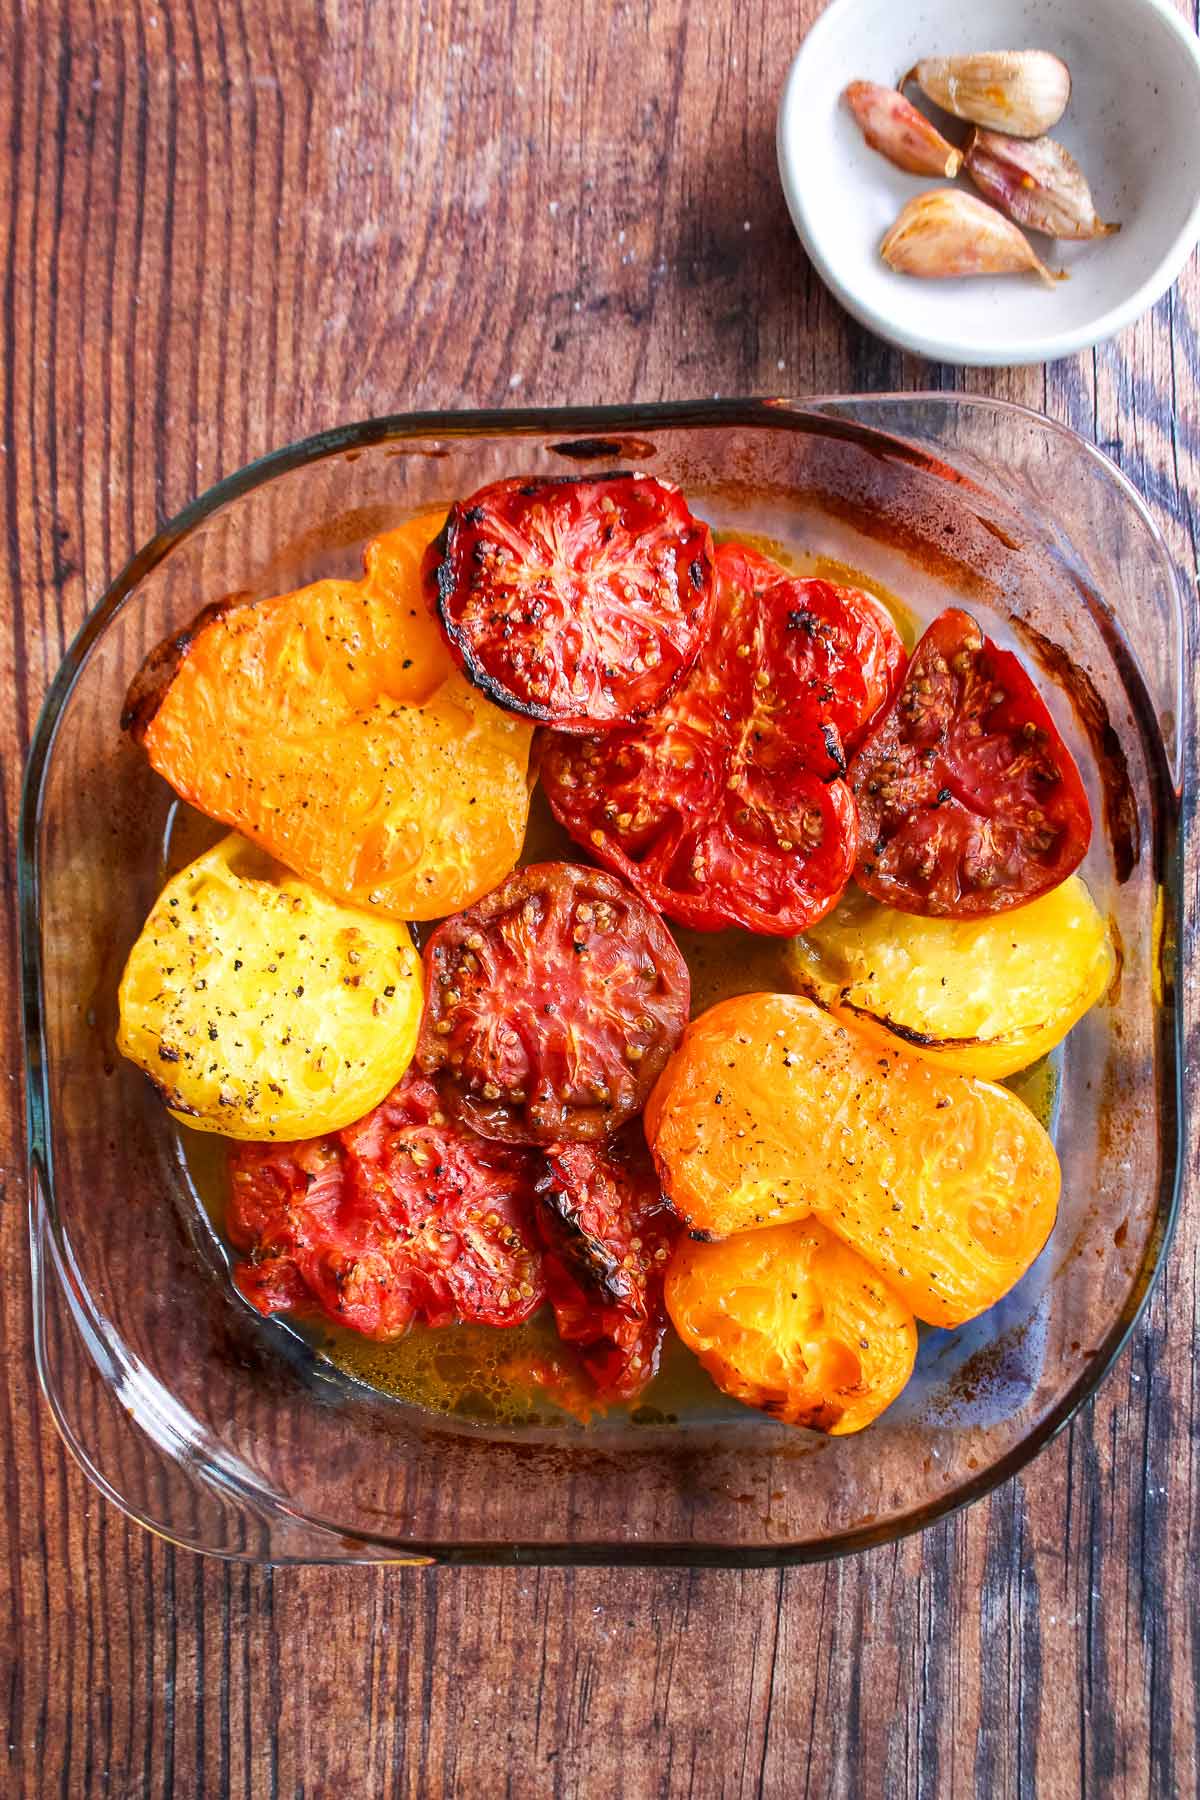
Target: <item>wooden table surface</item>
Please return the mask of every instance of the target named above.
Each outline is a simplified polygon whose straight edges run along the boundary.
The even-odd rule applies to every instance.
[[[897,354],[849,322],[811,273],[789,226],[774,169],[774,109],[787,64],[820,0],[527,0],[507,6],[432,0],[7,0],[0,7],[0,224],[3,230],[0,467],[3,528],[3,831],[14,833],[21,765],[43,689],[86,610],[132,550],[189,497],[260,452],[335,422],[406,408],[940,387],[994,393],[1039,407],[1099,441],[1147,496],[1194,598],[1200,447],[1200,277],[1193,261],[1178,289],[1110,345],[1043,370],[958,371]],[[592,1795],[1187,1796],[1196,1792],[1200,1403],[1193,1353],[1198,1299],[1195,1163],[1175,1249],[1146,1316],[1099,1396],[1023,1476],[919,1538],[832,1565],[783,1573],[234,1568],[173,1550],[122,1519],[69,1462],[35,1393],[25,1261],[20,1055],[15,1003],[5,1017],[0,1404],[8,1578],[0,1592],[0,1791],[5,1795]],[[6,854],[0,933],[15,970],[15,879]]]

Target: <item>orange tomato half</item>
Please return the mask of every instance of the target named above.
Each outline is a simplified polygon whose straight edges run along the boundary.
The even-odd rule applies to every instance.
[[[333,895],[392,916],[420,920],[456,912],[492,889],[517,864],[528,814],[531,725],[495,706],[456,671],[422,595],[419,566],[425,549],[441,521],[441,514],[417,518],[369,544],[363,580],[327,580],[274,599],[220,603],[152,655],[130,689],[124,722],[142,742],[153,765],[188,802],[256,842],[277,860]]]
[[[869,1424],[897,1397],[912,1373],[918,1340],[912,1313],[865,1260],[814,1219],[737,1235],[716,1244],[682,1239],[669,1265],[665,1293],[668,1311],[678,1333],[724,1392],[785,1422],[839,1435],[854,1433]]]
[[[652,1093],[645,1115],[646,1132],[666,1193],[692,1230],[714,1238],[815,1216],[872,1264],[919,1318],[940,1326],[954,1326],[983,1312],[1011,1288],[1041,1251],[1055,1220],[1060,1183],[1058,1160],[1048,1135],[1021,1100],[1001,1086],[942,1070],[898,1050],[888,1050],[800,996],[759,993],[726,1000],[693,1021]]]

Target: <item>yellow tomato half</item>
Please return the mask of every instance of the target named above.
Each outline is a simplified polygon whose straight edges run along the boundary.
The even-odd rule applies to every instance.
[[[958,920],[905,913],[879,903],[852,887],[833,911],[789,946],[789,966],[797,987],[886,1046],[900,1047],[949,1069],[996,1079],[1020,1070],[1054,1047],[1110,986],[1115,965],[1109,931],[1082,881],[1074,875],[1049,893],[1016,910],[983,918]]]
[[[840,1435],[858,1431],[875,1419],[901,1391],[912,1373],[918,1338],[911,1312],[864,1259],[813,1219],[800,1223],[743,1233],[715,1244],[683,1239],[675,1250],[666,1279],[665,1302],[677,1332],[724,1392],[785,1422]]]
[[[240,1139],[289,1140],[321,1135],[354,1122],[384,1098],[406,1070],[415,1049],[423,1002],[423,969],[407,925],[332,901],[276,864],[245,840],[232,834],[184,869],[164,888],[129,956],[120,987],[118,1049],[147,1073],[176,1117],[195,1128]]]

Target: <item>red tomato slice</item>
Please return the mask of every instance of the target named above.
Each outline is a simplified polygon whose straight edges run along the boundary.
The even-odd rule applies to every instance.
[[[453,505],[442,531],[427,552],[424,575],[427,592],[464,674],[500,705],[568,731],[591,732],[636,718],[662,702],[694,660],[707,625],[713,593],[713,550],[710,529],[693,517],[677,487],[644,474],[614,473],[591,478],[504,479]]]
[[[231,1190],[226,1229],[235,1247],[251,1256],[233,1272],[239,1291],[264,1314],[280,1311],[316,1312],[376,1340],[398,1337],[415,1321],[439,1326],[457,1320],[510,1327],[526,1319],[546,1297],[532,1214],[540,1161],[532,1153],[482,1140],[460,1123],[448,1119],[432,1082],[411,1071],[386,1100],[358,1123],[336,1134],[293,1144],[238,1143],[231,1148]]]
[[[1091,812],[1079,772],[1022,662],[987,638],[969,613],[951,608],[935,619],[913,653],[904,687],[854,760],[849,775],[859,807],[860,844],[857,880],[869,893],[899,909],[920,914],[966,917],[991,914],[1027,903],[1060,883],[1081,863],[1091,836]]]
[[[578,1347],[583,1362],[602,1397],[632,1398],[657,1372],[666,1319],[662,1293],[666,1264],[682,1226],[665,1201],[639,1129],[603,1149],[578,1143],[549,1150],[538,1190],[547,1207],[539,1216],[545,1247],[544,1264],[548,1293],[561,1339]]]
[[[847,753],[890,697],[904,666],[903,644],[878,603],[856,590],[798,578],[754,550],[731,542],[717,549],[717,598],[712,627],[695,668],[659,712],[641,724],[584,741],[548,733],[542,741],[541,776],[553,812],[569,832],[670,917],[700,930],[739,925],[764,934],[793,935],[829,911],[852,872],[856,841],[856,807],[843,779]]]
[[[598,869],[548,862],[519,870],[483,901],[439,926],[426,945],[426,1010],[417,1052],[418,1065],[436,1078],[450,1110],[485,1136],[517,1142],[597,1139],[611,1133],[641,1108],[689,1017],[690,985],[687,965],[664,925],[631,889]]]

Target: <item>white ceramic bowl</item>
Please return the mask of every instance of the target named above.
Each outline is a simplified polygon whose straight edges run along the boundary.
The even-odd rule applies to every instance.
[[[1175,280],[1200,235],[1200,41],[1167,0],[834,0],[807,35],[794,61],[783,94],[778,123],[778,156],[785,194],[797,232],[822,279],[855,318],[898,346],[944,362],[980,365],[1019,365],[1069,355],[1109,337],[1149,308]],[[1033,274],[934,281],[893,273],[879,257],[879,242],[909,197],[944,183],[905,174],[867,146],[840,95],[858,77],[892,85],[923,55],[1024,48],[1048,49],[1064,59],[1072,72],[1073,92],[1066,114],[1051,133],[1078,159],[1089,181],[1100,217],[1122,222],[1119,235],[1073,245],[1030,233],[1033,247],[1052,268],[1067,268],[1071,278],[1050,289]],[[968,127],[947,119],[910,87],[910,96],[958,143]]]

